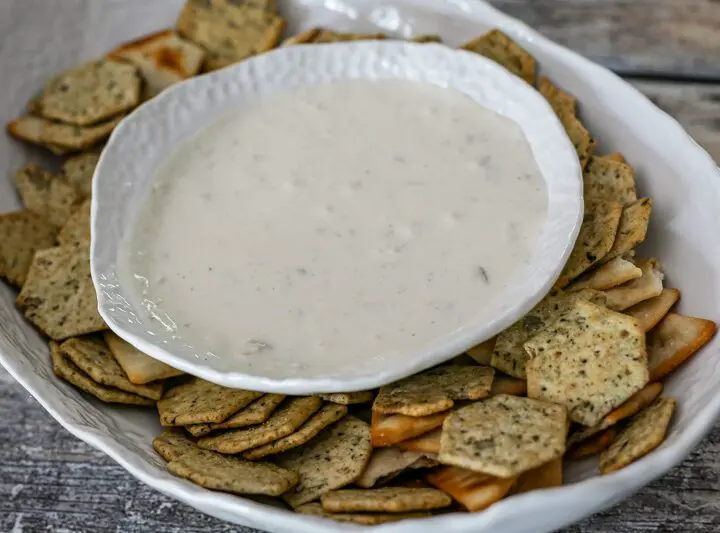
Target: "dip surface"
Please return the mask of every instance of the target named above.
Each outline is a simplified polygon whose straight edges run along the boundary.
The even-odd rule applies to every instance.
[[[273,360],[274,378],[309,369],[329,376],[358,360],[417,350],[460,328],[476,326],[483,307],[526,269],[547,214],[546,186],[519,125],[486,109],[458,91],[413,82],[360,80],[311,87],[270,95],[235,110],[181,145],[162,166],[120,253],[120,278],[138,292],[151,319],[159,321],[203,355],[246,359],[249,374],[256,359]]]

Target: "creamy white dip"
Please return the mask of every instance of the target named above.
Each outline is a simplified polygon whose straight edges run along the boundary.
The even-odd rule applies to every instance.
[[[180,146],[158,172],[152,190],[123,246],[120,276],[139,290],[148,313],[199,352],[247,359],[250,368],[254,357],[274,358],[279,369],[319,367],[326,376],[351,365],[353,360],[418,349],[438,337],[475,324],[480,311],[526,268],[545,219],[547,200],[544,182],[520,127],[513,122],[486,109],[459,92],[430,85],[397,81],[353,81],[304,88],[269,96],[233,111]]]

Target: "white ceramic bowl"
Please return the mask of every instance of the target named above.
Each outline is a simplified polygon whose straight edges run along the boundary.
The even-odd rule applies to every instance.
[[[0,363],[71,433],[105,452],[142,482],[203,512],[237,523],[276,533],[322,533],[363,530],[384,533],[543,533],[560,528],[620,501],[679,463],[711,428],[720,411],[720,336],[668,380],[665,391],[678,399],[679,408],[664,444],[642,460],[610,476],[598,477],[594,460],[570,464],[565,473],[568,486],[511,497],[477,514],[452,514],[425,520],[401,522],[370,529],[297,515],[249,499],[208,491],[166,473],[162,460],[152,451],[151,440],[160,430],[156,412],[106,405],[93,400],[52,375],[46,343],[13,307],[15,292],[0,283]],[[544,72],[580,98],[583,119],[598,138],[603,152],[621,150],[637,170],[640,193],[652,196],[655,202],[650,239],[643,252],[661,257],[669,285],[683,289],[680,312],[720,320],[720,174],[711,158],[699,148],[677,123],[617,76],[548,40],[526,26],[475,0],[342,0],[286,0],[280,4],[289,18],[292,31],[322,23],[343,30],[384,30],[407,36],[430,32],[440,33],[450,45],[457,45],[493,26],[502,28],[537,56]],[[0,63],[3,67],[3,90],[0,94],[0,119],[7,120],[16,115],[36,89],[54,72],[105,52],[123,40],[172,25],[183,1],[109,0],[99,5],[94,18],[114,23],[83,25],[87,18],[77,11],[87,3],[70,3],[61,11],[46,3],[32,3],[40,11],[6,26],[0,21]],[[0,138],[0,163],[7,179],[0,181],[0,209],[4,211],[18,207],[9,175],[14,168],[38,156],[8,138]],[[64,43],[60,46],[46,47],[46,42]],[[27,0],[4,0],[25,5]]]
[[[359,390],[377,387],[451,358],[509,327],[535,305],[550,289],[572,249],[582,215],[582,177],[575,150],[549,104],[536,90],[492,61],[472,53],[434,44],[426,45],[387,40],[312,46],[284,47],[223,70],[179,84],[137,109],[115,130],[103,152],[93,181],[91,268],[99,302],[100,313],[113,331],[142,351],[174,367],[222,385],[271,392],[297,394]],[[208,346],[192,345],[142,308],[142,296],[117,275],[120,246],[154,182],[157,168],[188,138],[237,107],[274,92],[350,79],[386,80],[395,79],[426,83],[458,90],[485,107],[513,120],[522,128],[542,174],[548,197],[547,216],[528,266],[518,270],[506,288],[479,308],[475,322],[449,332],[410,352],[389,348],[385,351],[329,368],[326,359],[301,359],[302,365],[279,364],[273,357],[241,358],[235,352],[209,354]]]

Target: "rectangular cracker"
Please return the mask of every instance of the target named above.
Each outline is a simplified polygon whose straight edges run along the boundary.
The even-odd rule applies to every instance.
[[[681,297],[681,293],[678,289],[670,288],[664,288],[660,295],[637,304],[625,310],[624,313],[634,318],[640,326],[643,331],[648,332],[658,324],[669,312]]]
[[[632,262],[622,257],[617,257],[591,271],[584,274],[574,281],[566,290],[571,291],[584,289],[605,290],[613,288],[638,278],[642,275],[642,270]]]
[[[432,488],[384,487],[373,489],[346,489],[331,491],[322,495],[321,502],[324,511],[332,513],[349,512],[371,512],[390,513],[429,510],[442,508],[449,506],[452,502],[451,498],[443,491]]]
[[[175,460],[184,454],[196,448],[195,442],[187,438],[179,428],[169,428],[163,430],[161,434],[154,438],[152,444],[155,451],[167,462]]]
[[[604,157],[591,157],[583,174],[584,190],[584,197],[586,205],[596,202],[618,202],[624,205],[637,201],[636,185],[633,168],[625,163]]]
[[[317,411],[319,410],[322,404],[322,399],[315,397],[293,397],[288,400],[285,405],[280,407],[267,421],[257,426],[241,429],[231,430],[215,435],[203,438],[198,441],[198,447],[228,454],[235,454],[270,443],[287,436],[295,431]]]
[[[112,355],[106,344],[99,338],[84,337],[86,338],[72,338],[62,343],[61,348],[68,358],[79,368],[97,383],[129,392],[154,400],[159,400],[163,393],[163,384],[138,385],[129,381],[127,377]]]
[[[108,329],[98,312],[98,304],[90,273],[89,247],[85,246],[60,246],[36,252],[29,270],[26,281],[15,303],[24,311],[26,318],[53,340],[62,340],[69,337],[92,333]]]
[[[479,364],[489,366],[491,363],[492,353],[493,353],[496,341],[496,337],[494,337],[466,351],[468,356],[469,356]]]
[[[466,469],[453,466],[446,466],[426,475],[426,480],[432,485],[447,493],[469,511],[474,512],[482,511],[503,498],[509,491],[515,482],[517,478],[498,478],[470,471]]]
[[[401,380],[381,388],[373,404],[373,411],[382,414],[400,414],[408,416],[426,416],[450,409],[456,400],[475,400],[486,397],[490,391],[495,370],[489,367],[449,365],[434,368]]]
[[[91,241],[91,202],[88,198],[83,203],[76,207],[65,224],[61,229],[57,237],[58,243],[62,245],[73,245],[77,246],[84,245],[89,245]]]
[[[687,360],[712,339],[717,331],[717,326],[715,322],[708,320],[669,313],[648,335],[648,363],[652,380],[661,380]]]
[[[144,385],[156,381],[178,376],[183,374],[183,372],[173,368],[166,364],[150,357],[129,344],[112,332],[104,332],[104,339],[112,355],[131,383],[139,385]]]
[[[56,122],[34,116],[24,116],[10,122],[7,126],[8,132],[17,138],[27,142],[47,147],[54,146],[62,150],[66,153],[83,151],[108,138],[114,129],[124,117],[118,117],[96,125],[85,127]]]
[[[440,444],[442,431],[442,427],[434,430],[417,437],[396,443],[396,446],[403,450],[425,453],[438,454],[440,450]]]
[[[274,455],[291,449],[306,443],[315,437],[326,428],[339,420],[347,414],[348,408],[343,405],[328,403],[322,407],[298,428],[292,433],[269,443],[249,450],[243,453],[244,458],[250,460],[257,460],[270,455]]]
[[[370,428],[366,423],[352,416],[347,416],[342,420],[334,425],[307,444],[284,453],[276,458],[277,465],[299,473],[300,481],[291,491],[283,495],[283,499],[294,508],[317,499],[327,492],[344,487],[356,481],[362,474],[370,458],[372,450],[370,443]]]
[[[13,285],[20,287],[25,283],[28,271],[36,251],[54,247],[57,229],[45,219],[39,215],[28,210],[8,213],[0,214],[0,277],[5,279]]]
[[[197,378],[193,378],[187,382],[169,389],[157,405],[160,417],[160,423],[164,426],[180,426],[192,424],[221,422],[240,409],[259,397],[263,393],[238,389],[231,389]]]
[[[411,468],[421,459],[425,457],[423,453],[412,451],[408,451],[391,447],[373,450],[371,458],[362,474],[355,484],[363,488],[368,488],[385,483],[389,480],[395,477],[404,471]]]
[[[602,474],[608,474],[625,467],[641,458],[659,446],[664,439],[675,409],[676,401],[671,398],[660,398],[655,403],[633,418],[628,426],[618,435],[609,448],[603,451],[600,456],[600,470]]]
[[[134,405],[150,406],[156,404],[153,400],[134,394],[100,385],[91,379],[69,360],[58,344],[51,341],[49,344],[53,370],[56,376],[60,377],[74,386],[106,403],[114,403]]]
[[[375,395],[374,391],[356,391],[358,392],[342,393],[334,393],[318,394],[322,399],[326,401],[343,405],[348,405],[366,403],[372,401]]]
[[[606,262],[623,255],[635,249],[646,237],[653,204],[651,198],[642,198],[634,202],[624,206],[617,233],[612,248],[602,261]]]
[[[74,186],[83,199],[90,197],[92,188],[92,179],[100,156],[99,152],[92,151],[90,152],[81,153],[67,159],[62,166],[62,174],[70,184]]]
[[[535,58],[499,29],[494,29],[484,35],[480,36],[461,46],[460,48],[482,55],[496,62],[531,85],[534,85],[537,71],[537,63]]]
[[[518,494],[541,489],[563,486],[563,462],[562,458],[558,458],[520,475],[517,480],[511,491],[512,494]]]
[[[41,169],[36,165],[31,163],[16,172],[14,178],[15,184],[26,208],[44,218],[56,227],[64,226],[80,200],[80,196],[72,185],[66,181],[64,177],[54,175]]]
[[[638,266],[642,272],[642,276],[605,292],[607,299],[607,306],[611,309],[618,311],[622,311],[642,302],[658,296],[662,293],[664,276],[659,263],[656,259],[652,258],[638,262]]]
[[[410,519],[425,518],[431,516],[428,512],[388,513],[328,513],[324,511],[320,503],[316,502],[301,505],[294,509],[296,513],[327,518],[337,521],[357,524],[362,525],[376,525]]]
[[[190,425],[185,428],[190,434],[197,437],[205,435],[213,431],[224,429],[240,428],[262,423],[269,419],[272,414],[275,410],[286,397],[285,395],[275,394],[265,394],[246,407],[242,409],[222,422],[213,424],[204,424]]]
[[[176,459],[171,461],[167,465],[168,471],[177,476],[187,479],[200,486],[208,489],[238,494],[248,494],[274,496],[280,496],[298,483],[298,475],[294,472],[266,462],[252,462],[225,456],[210,451],[193,448]]]

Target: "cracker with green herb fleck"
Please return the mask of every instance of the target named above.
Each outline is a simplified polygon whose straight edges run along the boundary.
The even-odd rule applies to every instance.
[[[320,503],[315,502],[301,505],[294,509],[296,513],[327,518],[341,522],[353,523],[363,525],[376,525],[410,519],[425,518],[431,516],[428,512],[387,513],[328,513],[324,511]]]
[[[629,424],[617,437],[610,447],[600,454],[600,469],[603,474],[608,474],[625,467],[646,455],[660,445],[664,439],[675,409],[676,401],[671,398],[660,398],[655,403],[633,418]]]
[[[617,202],[596,203],[585,213],[578,237],[557,283],[558,287],[563,288],[570,284],[570,282],[600,262],[612,249],[616,236],[623,211],[622,205]]]
[[[660,295],[637,304],[624,311],[624,313],[634,318],[638,323],[643,331],[648,332],[658,324],[669,312],[681,297],[681,293],[678,289],[670,288],[664,288]]]
[[[658,296],[662,293],[664,276],[657,259],[647,259],[636,263],[642,272],[642,276],[617,287],[605,291],[607,298],[607,307],[613,310],[622,311],[627,309],[639,303]]]
[[[642,270],[632,262],[622,257],[616,257],[610,261],[581,276],[572,283],[567,289],[569,291],[574,291],[582,289],[605,290],[616,287],[642,276]]]
[[[612,153],[600,156],[596,156],[596,157],[610,160],[623,163],[627,163],[626,159],[622,153],[618,152],[614,152]]]
[[[543,76],[538,81],[538,90],[548,102],[559,117],[567,114],[575,116],[577,109],[577,99],[572,95],[564,91],[558,87],[548,78]]]
[[[474,472],[466,469],[453,466],[445,466],[428,474],[425,479],[432,485],[449,494],[466,509],[471,512],[481,511],[487,508],[504,497],[515,483],[516,477],[500,478]]]
[[[368,424],[352,416],[347,416],[329,428],[308,443],[278,456],[275,461],[281,466],[297,472],[300,478],[299,483],[289,492],[283,495],[283,499],[293,508],[317,499],[327,492],[344,487],[356,481],[362,474],[371,456],[370,431]]]
[[[386,487],[373,489],[342,489],[329,492],[321,496],[321,503],[325,511],[333,513],[348,512],[382,512],[390,513],[438,509],[449,506],[452,502],[451,498],[445,492],[432,488]]]
[[[611,201],[620,203],[624,205],[637,201],[636,186],[633,169],[625,163],[604,157],[591,157],[583,174],[584,190],[584,198],[587,205],[597,201],[604,202]]]
[[[538,400],[506,395],[500,395],[461,408],[450,414],[444,423],[438,460],[442,463],[462,467],[473,471],[504,478],[513,477],[562,456],[564,452],[567,429],[567,413],[564,406]]]
[[[88,246],[60,246],[36,252],[21,291],[17,298],[16,303],[24,312],[26,318],[53,340],[61,340],[70,337],[92,333],[108,329],[98,312],[97,298],[90,274],[90,258]]]
[[[85,152],[69,158],[63,163],[62,172],[68,182],[73,185],[83,198],[87,198],[91,196],[92,180],[100,155],[98,152]]]
[[[339,420],[347,414],[348,408],[343,405],[328,403],[322,407],[293,432],[286,436],[273,441],[269,443],[249,450],[243,453],[243,457],[250,460],[257,460],[270,455],[274,455],[302,445],[311,440],[326,428]]]
[[[53,370],[56,375],[83,391],[88,393],[102,401],[108,403],[114,403],[134,405],[153,406],[155,402],[147,398],[120,390],[98,384],[89,377],[76,366],[70,360],[57,343],[51,341],[49,345]]]
[[[461,48],[484,56],[501,65],[509,71],[534,86],[537,70],[537,63],[533,56],[511,39],[508,35],[497,29],[493,30],[465,44]]]
[[[699,318],[683,316],[670,312],[648,335],[648,363],[650,370],[651,379],[656,380],[662,379],[687,360],[712,339],[717,331],[717,326],[715,322]]]
[[[74,187],[61,176],[57,176],[44,171],[34,164],[29,164],[23,168],[17,171],[14,177],[15,184],[26,208],[43,217],[54,226],[61,227],[65,224],[72,214],[80,200],[80,196]]]
[[[169,462],[166,467],[170,473],[189,480],[198,485],[208,489],[237,494],[245,494],[275,496],[279,496],[293,487],[298,482],[298,475],[294,472],[266,462],[252,462],[233,457],[229,457],[210,451],[193,448],[176,459]]]
[[[155,451],[167,462],[175,460],[181,456],[195,449],[196,447],[195,443],[184,435],[181,429],[177,428],[169,428],[162,431],[162,433],[153,439],[152,445]]]
[[[571,420],[587,426],[599,424],[603,417],[623,403],[647,384],[649,379],[645,341],[645,335],[632,318],[583,300],[576,300],[571,307],[552,324],[526,342],[524,346],[530,358],[527,364],[528,397],[552,402],[566,406]]]
[[[286,397],[285,395],[277,394],[265,394],[222,422],[213,424],[206,424],[188,425],[185,428],[190,434],[197,437],[205,435],[217,430],[226,429],[240,428],[262,423],[269,419],[272,414]]]
[[[112,332],[104,332],[104,339],[112,355],[131,383],[139,385],[143,385],[160,380],[178,376],[185,373],[173,368],[163,362],[150,357],[122,339]]]
[[[383,414],[400,414],[410,416],[426,416],[450,409],[456,400],[476,400],[488,396],[492,385],[494,371],[491,367],[450,365],[431,369],[403,379],[381,388],[372,407],[373,411]]]
[[[372,455],[362,475],[355,483],[358,487],[369,488],[387,482],[406,470],[413,468],[423,468],[437,463],[428,461],[424,454],[420,452],[406,450],[393,447],[374,449]]]
[[[231,430],[215,435],[203,438],[198,441],[198,446],[204,449],[208,449],[227,454],[235,454],[267,444],[292,434],[316,412],[321,408],[322,400],[316,397],[292,397],[282,406],[265,422],[259,425],[247,428]]]
[[[15,286],[22,287],[26,280],[27,274],[36,251],[52,247],[55,243],[57,228],[39,215],[28,210],[0,214],[0,276]]]
[[[262,393],[240,389],[233,389],[225,387],[198,378],[194,378],[187,382],[169,389],[158,403],[157,407],[159,412],[161,425],[166,426],[180,426],[193,424],[221,422],[262,395]]]
[[[424,35],[419,35],[410,39],[411,42],[423,44],[430,43],[443,43],[442,39],[439,35],[435,34],[422,34]]]
[[[91,202],[89,198],[76,207],[66,222],[62,227],[56,239],[60,245],[89,245],[91,240],[91,230],[90,226],[91,216]]]
[[[24,141],[49,148],[53,146],[66,153],[83,151],[106,139],[124,117],[118,117],[96,125],[84,127],[52,121],[34,116],[24,116],[10,122],[7,126],[8,132],[12,135]]]
[[[653,204],[651,198],[643,198],[624,206],[616,237],[611,250],[601,261],[606,262],[616,257],[623,256],[627,253],[634,250],[646,237]]]
[[[362,33],[346,33],[327,30],[321,30],[319,34],[313,39],[313,43],[323,43],[346,42],[368,40],[382,40],[386,38],[385,34],[379,33],[368,34]]]
[[[369,402],[374,399],[374,391],[356,391],[358,392],[344,393],[332,393],[318,394],[322,399],[326,401],[343,405],[360,404]]]
[[[595,151],[597,144],[595,140],[583,124],[576,116],[567,114],[560,117],[562,123],[571,141],[577,152],[581,167],[583,170],[586,168],[590,158]]]

